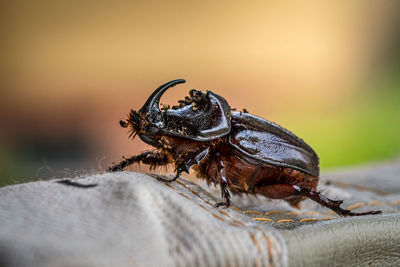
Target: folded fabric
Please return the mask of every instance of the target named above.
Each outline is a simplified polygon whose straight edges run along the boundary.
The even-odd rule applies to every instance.
[[[279,200],[270,200],[260,196],[234,196],[232,208],[215,208],[214,204],[220,200],[220,189],[181,179],[171,183],[159,182],[156,175],[130,172],[96,174],[71,180],[83,185],[98,184],[94,187],[79,187],[56,181],[41,181],[0,188],[0,266],[329,266],[374,266],[381,265],[400,266],[400,159],[389,162],[322,174],[321,189],[331,198],[344,199],[343,207],[359,211],[382,210],[384,215],[376,215],[340,218],[334,213],[309,200],[302,201],[300,211]]]

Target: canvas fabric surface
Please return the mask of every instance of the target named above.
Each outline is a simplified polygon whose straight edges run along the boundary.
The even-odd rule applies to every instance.
[[[309,200],[302,202],[300,211],[293,208],[283,201],[251,196],[233,197],[233,208],[215,208],[214,204],[220,200],[219,188],[208,187],[202,182],[193,183],[183,179],[170,183],[159,182],[154,175],[130,172],[95,174],[73,180],[82,184],[97,183],[97,187],[81,188],[60,184],[55,180],[34,182],[0,188],[0,266],[369,266],[400,266],[400,159],[388,162],[323,173],[321,180],[321,188],[331,198],[344,199],[344,207],[357,211],[382,210],[383,215],[342,218]]]

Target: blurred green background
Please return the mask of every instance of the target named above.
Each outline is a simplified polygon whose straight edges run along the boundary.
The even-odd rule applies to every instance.
[[[68,176],[104,168],[124,155],[132,155],[146,149],[139,140],[129,141],[126,129],[119,128],[118,121],[124,118],[131,108],[138,109],[157,86],[174,78],[185,78],[187,83],[173,89],[165,95],[162,102],[173,104],[191,89],[211,90],[224,96],[233,107],[247,109],[252,113],[278,123],[301,137],[315,149],[319,156],[322,170],[395,157],[400,154],[400,1],[264,1],[260,2],[186,1],[11,1],[3,3],[1,11],[0,112],[0,186],[39,179]]]

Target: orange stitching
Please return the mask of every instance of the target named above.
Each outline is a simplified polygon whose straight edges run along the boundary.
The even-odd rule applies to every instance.
[[[178,180],[175,181],[175,182],[181,185],[185,188],[188,189],[186,185],[182,182]]]
[[[248,210],[244,210],[246,211],[242,211],[242,213],[247,214],[254,214],[261,215],[262,213],[258,211]]]
[[[269,211],[264,213],[264,215],[277,214],[279,214],[284,213],[282,211],[278,210],[272,210],[274,211]]]
[[[293,211],[291,212],[287,212],[286,215],[300,215],[301,213],[297,211]]]
[[[195,191],[189,188],[182,182],[178,180],[176,180],[177,183],[181,185],[186,189],[208,204],[212,206],[214,206],[211,203],[204,199]]]
[[[276,223],[289,222],[294,222],[294,220],[290,219],[282,219],[277,221],[276,222]]]
[[[365,203],[355,203],[355,204],[348,206],[347,209],[351,210],[361,207],[365,206]]]
[[[180,192],[177,193],[184,197],[188,199],[193,199],[188,196]]]
[[[373,201],[372,201],[367,204],[367,206],[380,205],[384,205],[385,203],[381,201],[377,200]]]
[[[242,227],[245,225],[236,224],[238,223],[228,222],[229,225],[236,227]]]
[[[166,186],[174,190],[176,190],[175,187],[174,187],[169,183],[164,183]]]
[[[236,207],[232,205],[231,204],[230,208],[236,211],[241,212],[241,210]]]
[[[252,218],[252,220],[257,221],[264,221],[273,222],[273,220],[266,218]]]
[[[225,222],[225,220],[219,216],[213,213],[211,213],[214,217],[222,221],[223,222]]]
[[[200,199],[207,204],[213,207],[214,208],[216,208],[213,204],[208,201],[200,196],[197,192],[193,190],[186,186],[183,182],[176,180],[176,182],[183,186],[183,187],[189,191],[193,194],[197,196]],[[231,217],[225,212],[221,211],[218,209],[217,209],[219,213],[220,213],[228,217]],[[230,207],[233,208],[233,206]]]
[[[215,208],[215,206],[213,205],[208,201],[203,198],[195,191],[191,189],[186,187],[186,189],[187,189],[195,195],[204,202],[211,206]],[[219,213],[224,215],[230,218],[229,214],[228,214],[225,212],[219,209],[216,210],[219,212]]]
[[[321,218],[321,220],[329,220],[336,219],[339,217],[324,217],[326,218]]]
[[[197,203],[198,205],[199,206],[205,210],[209,212],[209,211],[206,207],[201,204]]]
[[[257,266],[261,266],[261,260],[260,255],[261,251],[260,246],[256,237],[253,233],[249,232],[248,232],[256,248],[257,252],[256,263],[255,261],[256,265]]]
[[[389,204],[392,205],[392,206],[400,204],[400,200],[396,200],[398,201],[394,201]]]
[[[205,203],[214,208],[216,207],[210,202],[204,199],[202,199]]]
[[[178,180],[176,180],[177,183],[181,185],[186,189],[197,196],[203,201],[207,204],[213,207],[215,206],[213,205],[208,201],[204,199],[196,192],[187,187],[184,183]]]
[[[231,220],[231,223],[244,227],[242,226],[246,226],[243,222],[236,220]]]
[[[252,232],[248,232],[252,240],[256,247],[258,253],[259,253],[261,252],[259,244],[257,241],[256,237],[255,236]]]
[[[219,209],[216,210],[219,212],[219,213],[224,215],[228,217],[229,219],[230,217],[230,215],[224,211],[223,211]]]
[[[186,189],[191,192],[191,193],[195,195],[204,201],[209,203],[212,205],[211,203],[205,200],[195,191],[191,189],[182,182],[178,180],[176,180],[177,183],[181,185]]]
[[[197,203],[198,207],[199,206],[211,214],[218,219],[219,219],[225,222],[222,218],[217,215],[216,215],[209,210],[204,206],[201,204]],[[229,215],[225,213],[226,215],[226,216],[230,217]]]
[[[197,192],[192,189],[189,188],[188,190],[199,198],[201,199],[201,197]]]
[[[272,243],[270,239],[265,233],[264,231],[261,231],[262,234],[267,243],[268,249],[268,266],[273,266],[273,256]]]

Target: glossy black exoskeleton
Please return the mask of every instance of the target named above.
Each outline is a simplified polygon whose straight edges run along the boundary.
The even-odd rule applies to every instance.
[[[122,170],[131,164],[141,162],[148,165],[152,168],[163,165],[174,164],[176,169],[176,176],[171,181],[176,180],[183,171],[189,173],[189,169],[193,166],[198,177],[205,180],[209,183],[220,184],[224,201],[215,206],[230,206],[230,192],[238,194],[245,193],[260,194],[270,198],[283,199],[289,202],[292,206],[298,207],[299,202],[308,197],[313,200],[343,216],[374,214],[381,213],[377,211],[358,213],[339,207],[343,201],[331,200],[316,190],[319,178],[319,160],[314,150],[302,140],[287,130],[276,124],[245,112],[232,112],[230,106],[224,98],[210,91],[205,93],[192,89],[184,100],[180,100],[177,106],[159,108],[160,97],[172,86],[185,82],[182,78],[168,82],[156,89],[139,111],[131,110],[127,120],[120,122],[120,126],[129,128],[133,137],[137,135],[146,143],[154,147],[154,149],[126,159],[108,169],[112,172]]]

